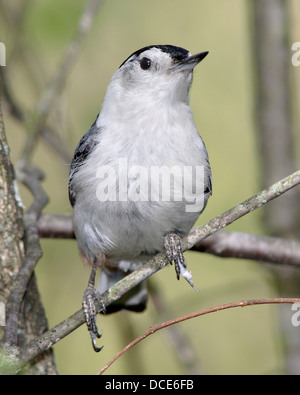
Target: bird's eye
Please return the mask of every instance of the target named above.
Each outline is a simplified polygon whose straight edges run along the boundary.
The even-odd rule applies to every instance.
[[[146,70],[148,70],[151,66],[151,60],[149,58],[145,57],[143,57],[140,61],[140,65],[141,69]]]

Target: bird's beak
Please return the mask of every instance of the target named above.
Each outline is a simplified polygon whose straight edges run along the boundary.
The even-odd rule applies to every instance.
[[[179,71],[187,70],[191,70],[198,64],[207,56],[209,52],[207,51],[192,55],[191,55],[177,63],[172,67],[172,70]]]

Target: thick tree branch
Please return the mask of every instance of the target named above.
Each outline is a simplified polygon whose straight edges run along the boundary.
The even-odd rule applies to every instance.
[[[300,266],[300,241],[264,236],[253,235],[244,233],[219,231],[206,239],[201,241],[191,248],[190,250],[208,253],[217,256],[224,258],[233,258],[254,260],[269,263],[288,265]]]
[[[39,219],[38,224],[39,234],[41,238],[49,238],[70,239],[75,239],[73,228],[72,216],[68,215],[52,214],[42,214]]]
[[[22,221],[23,210],[18,193],[15,178],[15,173],[10,158],[10,152],[6,136],[3,119],[1,103],[1,90],[0,93],[0,224],[0,248],[1,252],[0,257],[0,301],[6,303],[13,276],[18,270],[24,259],[24,246],[22,240],[24,232],[23,219]],[[1,332],[2,328],[0,326],[0,343],[1,341]]]
[[[48,202],[48,198],[40,184],[41,175],[39,171],[31,166],[25,167],[17,172],[18,179],[33,193],[34,200],[26,214],[24,216],[25,234],[25,238],[24,242],[25,246],[25,259],[14,281],[6,306],[7,315],[5,331],[4,346],[5,348],[15,346],[18,344],[18,335],[19,315],[24,296],[36,265],[42,255],[42,251],[39,242],[39,237],[37,225],[37,220],[42,210]]]
[[[286,192],[300,183],[300,170],[278,182],[254,196],[224,213],[216,217],[200,228],[194,229],[183,242],[184,250],[190,249],[202,240],[247,214]],[[164,253],[160,253],[141,267],[117,283],[112,286],[109,290],[102,294],[102,302],[96,305],[97,310],[100,314],[104,306],[107,306],[117,300],[131,289],[168,264]],[[22,366],[29,362],[43,351],[47,349],[84,323],[84,315],[81,309],[69,318],[30,343],[20,351],[20,365]]]
[[[261,235],[253,235],[245,233],[237,232],[220,231],[199,242],[190,249],[193,251],[203,252],[225,258],[235,258],[242,259],[257,260],[262,262],[279,264],[300,266],[300,241],[292,239],[284,239],[277,237],[272,237]],[[42,214],[38,222],[39,235],[43,238],[75,239],[72,221],[72,217],[68,215]]]

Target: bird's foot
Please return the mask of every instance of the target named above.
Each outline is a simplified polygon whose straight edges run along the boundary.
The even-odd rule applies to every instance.
[[[181,274],[183,278],[185,278],[188,283],[198,292],[197,288],[193,285],[191,272],[188,271],[186,261],[184,257],[182,248],[181,239],[177,234],[173,233],[169,233],[169,234],[165,236],[165,242],[166,256],[171,265],[172,265],[174,261],[177,278],[179,280]]]
[[[104,346],[97,347],[96,342],[96,338],[100,339],[102,335],[102,332],[99,333],[96,320],[97,318],[97,312],[95,304],[96,301],[102,305],[102,311],[105,312],[105,306],[102,301],[101,295],[97,292],[93,285],[89,284],[84,294],[82,304],[86,322],[91,338],[93,347],[96,352],[100,352]]]

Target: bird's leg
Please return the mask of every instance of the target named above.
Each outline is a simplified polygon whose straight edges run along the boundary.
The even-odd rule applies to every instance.
[[[175,269],[177,277],[178,281],[180,277],[180,263],[185,269],[186,267],[186,261],[183,255],[180,237],[176,234],[175,233],[171,233],[166,236],[165,237],[165,242],[166,256],[171,265],[172,265],[174,261],[175,267]]]
[[[175,264],[175,269],[178,281],[181,274],[194,289],[198,291],[196,287],[193,285],[191,272],[188,271],[186,261],[183,254],[181,239],[176,233],[170,233],[165,236],[164,243],[166,252],[166,256],[170,264]]]
[[[95,305],[95,301],[98,301],[102,306],[103,312],[105,312],[105,307],[103,303],[100,295],[95,288],[95,279],[98,266],[96,260],[93,265],[88,285],[84,293],[82,304],[86,322],[91,338],[93,347],[96,352],[100,352],[102,350],[103,346],[99,348],[96,345],[96,339],[102,337],[102,332],[98,333],[97,322],[96,324],[97,314]]]

